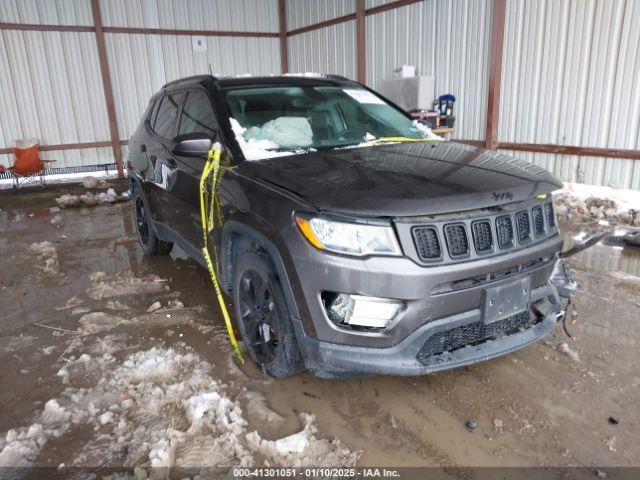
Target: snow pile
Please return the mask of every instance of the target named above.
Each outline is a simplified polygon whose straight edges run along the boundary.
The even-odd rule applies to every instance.
[[[59,228],[62,224],[62,222],[63,220],[61,215],[56,215],[51,218],[50,223],[51,225]]]
[[[300,467],[313,465],[332,466],[338,465],[343,466],[355,466],[360,452],[351,452],[336,439],[330,441],[325,439],[317,439],[315,435],[317,431],[315,424],[315,416],[302,412],[299,416],[304,426],[303,430],[295,434],[274,441],[261,439],[257,432],[250,432],[246,437],[249,447],[268,458],[278,460],[277,465],[285,465],[289,467]]]
[[[285,419],[280,414],[268,407],[265,396],[259,392],[248,390],[241,397],[246,407],[246,412],[249,419],[263,421],[270,425],[282,425]]]
[[[412,126],[421,133],[423,137],[428,139],[435,140],[444,141],[444,138],[438,135],[434,134],[428,126],[417,120],[413,120]]]
[[[578,352],[577,352],[570,347],[566,342],[561,342],[563,343],[558,344],[556,348],[574,362],[579,363],[580,362],[580,358]]]
[[[84,188],[89,189],[93,189],[100,188],[102,189],[110,187],[110,185],[107,181],[103,179],[99,179],[94,176],[88,175],[90,176],[85,176],[82,180],[82,184]]]
[[[96,372],[94,385],[84,387],[76,386],[85,374],[66,365],[60,376],[71,376],[69,385],[59,398],[50,400],[33,425],[11,430],[0,443],[0,466],[28,465],[35,460],[48,439],[62,435],[73,425],[93,426],[94,434],[74,461],[74,465],[99,465],[116,458],[128,467],[181,467],[281,465],[354,466],[360,454],[351,452],[337,440],[318,439],[314,416],[301,414],[303,429],[295,434],[275,441],[263,439],[257,431],[250,432],[239,403],[228,396],[226,387],[211,376],[211,365],[181,342],[172,348],[154,348],[134,353],[119,361],[109,353],[92,356],[85,353],[69,364],[82,365]]]
[[[2,449],[0,452],[0,468],[9,467],[28,467],[38,454],[42,446],[47,441],[40,424],[34,424],[29,427],[16,430],[12,429],[7,432],[4,442],[0,442]]]
[[[80,335],[85,336],[95,334],[107,330],[109,330],[121,325],[125,325],[133,323],[133,320],[129,320],[119,316],[105,313],[103,312],[92,312],[84,315],[79,319],[80,326],[77,331]]]
[[[90,192],[80,195],[65,194],[57,198],[56,201],[60,208],[68,208],[86,206],[95,206],[99,204],[111,204],[125,201],[129,198],[124,195],[118,195],[113,188],[108,188],[106,192],[102,192],[95,194]]]
[[[558,218],[567,223],[579,223],[594,222],[605,220],[613,224],[622,224],[634,226],[640,226],[640,192],[631,190],[617,189],[607,187],[578,184],[565,184],[565,188],[554,194],[554,205]]]
[[[147,294],[156,294],[168,290],[169,288],[165,280],[155,275],[150,275],[140,278],[134,276],[129,270],[117,273],[110,277],[103,272],[95,272],[89,276],[93,285],[87,290],[88,296],[95,300],[131,295],[137,296]]]
[[[34,461],[48,438],[58,437],[65,433],[69,427],[70,413],[60,406],[56,400],[48,400],[37,422],[29,426],[9,430],[6,434],[4,441],[0,441],[0,467],[27,467]]]
[[[60,267],[57,252],[52,243],[48,241],[38,242],[30,244],[30,251],[37,255],[42,263],[36,266],[42,271],[49,274],[56,274],[60,272]]]

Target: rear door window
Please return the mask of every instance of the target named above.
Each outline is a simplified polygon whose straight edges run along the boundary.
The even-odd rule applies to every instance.
[[[188,93],[183,109],[180,122],[179,135],[198,133],[202,133],[207,134],[210,138],[214,139],[214,133],[217,129],[217,123],[211,103],[208,96],[203,91],[193,91]]]
[[[173,139],[176,134],[180,107],[184,94],[182,93],[174,93],[163,97],[153,126],[153,129],[156,134],[167,139]]]
[[[154,101],[149,113],[147,120],[149,124],[152,128],[154,124],[157,116],[158,111],[162,98],[159,98]]]

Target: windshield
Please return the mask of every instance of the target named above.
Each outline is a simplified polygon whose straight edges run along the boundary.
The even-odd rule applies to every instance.
[[[225,95],[234,132],[246,158],[250,160],[291,154],[307,151],[330,149],[356,145],[377,139],[390,138],[422,139],[430,133],[428,129],[409,118],[379,97],[367,90],[354,86],[278,86],[274,87],[238,88],[225,90]]]

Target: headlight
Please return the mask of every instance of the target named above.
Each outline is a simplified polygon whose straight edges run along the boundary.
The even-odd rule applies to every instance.
[[[306,218],[297,214],[295,217],[297,225],[304,236],[312,245],[319,249],[339,253],[358,256],[373,255],[402,255],[394,231],[390,225],[375,225],[341,222],[318,217]]]

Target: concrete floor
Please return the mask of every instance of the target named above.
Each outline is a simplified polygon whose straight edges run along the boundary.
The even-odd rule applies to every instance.
[[[638,354],[640,343],[640,257],[637,252],[599,245],[570,259],[581,288],[575,300],[578,315],[567,325],[575,340],[568,338],[560,326],[547,339],[514,354],[481,364],[435,375],[412,378],[382,377],[343,381],[321,380],[305,373],[279,382],[263,376],[252,364],[238,365],[228,345],[205,271],[179,254],[162,258],[144,259],[135,238],[129,203],[50,212],[60,191],[51,190],[0,196],[0,408],[0,432],[27,427],[40,419],[48,400],[68,396],[70,387],[86,393],[99,382],[89,371],[66,380],[57,374],[61,368],[75,366],[80,358],[96,359],[96,345],[120,339],[122,344],[112,350],[116,369],[130,355],[155,347],[189,349],[210,365],[209,375],[225,384],[225,394],[242,408],[248,423],[246,431],[257,430],[263,438],[276,439],[302,429],[300,411],[316,415],[317,438],[339,439],[349,452],[361,452],[357,466],[576,466],[591,479],[596,467],[640,465],[640,364]],[[52,435],[32,454],[34,465],[131,465],[144,460],[149,448],[138,445],[138,457],[113,458],[113,449],[97,441],[111,436],[109,424],[86,421]],[[95,294],[97,286],[129,274],[150,283],[166,278],[161,289],[130,292],[103,298]],[[43,271],[44,259],[30,251],[30,244],[47,240],[54,244],[60,271]],[[174,314],[146,315],[146,308],[158,299],[163,305],[179,299],[187,308]],[[107,312],[125,320],[122,324],[97,327],[86,319],[87,312]],[[266,400],[263,411],[252,409],[247,391]],[[144,418],[131,418],[131,429],[145,422]],[[473,432],[464,425],[471,418],[478,423]],[[199,457],[190,451],[191,465],[198,466]],[[60,216],[61,224],[52,226],[51,219]],[[567,342],[570,354],[557,346]],[[177,459],[189,456],[178,450]]]

